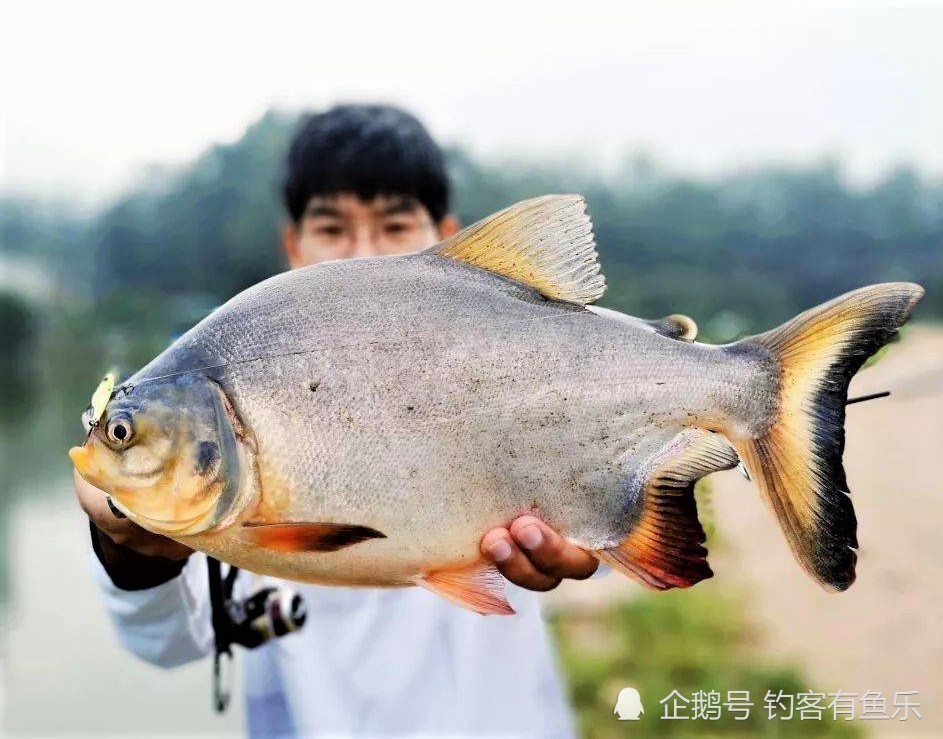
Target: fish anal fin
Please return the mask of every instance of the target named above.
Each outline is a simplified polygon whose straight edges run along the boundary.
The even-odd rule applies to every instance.
[[[262,523],[248,522],[243,524],[241,538],[245,541],[274,551],[285,552],[332,552],[373,538],[385,538],[384,534],[372,528],[360,525],[350,524],[303,522]]]
[[[430,252],[458,260],[495,273],[532,287],[546,298],[585,305],[599,300],[605,289],[605,281],[598,264],[591,221],[586,213],[585,201],[578,195],[548,195],[518,203],[469,227],[431,248]]]
[[[659,590],[688,587],[713,575],[707,561],[706,536],[698,519],[694,490],[696,481],[709,473],[734,467],[738,462],[737,454],[722,436],[711,432],[690,428],[681,432],[653,457],[653,468],[642,488],[642,510],[627,538],[616,547],[594,551],[595,555],[606,563],[650,588]]]
[[[453,569],[447,568],[426,573],[416,578],[416,584],[429,590],[457,604],[483,615],[493,614],[510,615],[515,613],[504,594],[505,580],[493,564],[482,560],[469,566]]]

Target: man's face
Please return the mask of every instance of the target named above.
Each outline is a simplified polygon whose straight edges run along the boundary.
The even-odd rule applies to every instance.
[[[340,193],[335,195],[311,197],[299,223],[286,225],[283,234],[284,245],[291,269],[307,266],[330,260],[411,253],[431,246],[457,230],[455,219],[448,215],[440,223],[434,223],[425,207],[413,198],[395,195],[380,195],[369,201],[362,200],[354,194]]]

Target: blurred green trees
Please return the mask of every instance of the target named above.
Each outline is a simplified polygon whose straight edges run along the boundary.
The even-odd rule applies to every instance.
[[[0,356],[0,363],[11,364],[17,361],[19,357],[25,354],[37,331],[37,317],[26,301],[22,299],[12,292],[0,291],[0,342],[4,348]]]
[[[701,180],[682,178],[662,170],[645,157],[630,158],[604,176],[581,161],[482,161],[455,147],[449,153],[455,188],[455,210],[468,223],[520,199],[550,192],[580,192],[587,196],[609,289],[603,303],[637,315],[652,316],[681,311],[696,317],[708,339],[725,340],[738,333],[766,328],[844,290],[881,280],[916,279],[929,289],[919,315],[943,317],[943,183],[926,181],[911,167],[892,170],[872,187],[854,188],[845,183],[835,161],[804,168],[769,167]],[[293,115],[270,112],[254,123],[236,143],[213,146],[186,167],[152,172],[118,201],[91,217],[79,218],[64,207],[18,201],[0,202],[0,250],[32,255],[54,270],[68,289],[106,301],[116,293],[201,296],[199,302],[213,304],[282,268],[277,232],[282,219],[278,186],[284,152],[297,120]]]

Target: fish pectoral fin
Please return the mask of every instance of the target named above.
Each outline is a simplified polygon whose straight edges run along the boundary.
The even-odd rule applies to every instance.
[[[646,322],[658,333],[668,337],[687,342],[693,342],[697,336],[698,330],[696,322],[688,316],[681,314],[673,314],[660,319]]]
[[[694,492],[695,481],[712,472],[735,467],[739,461],[736,453],[722,435],[689,427],[680,433],[655,455],[654,468],[642,490],[642,512],[627,538],[616,547],[593,552],[599,559],[650,588],[659,590],[690,586],[713,575],[707,562],[706,537],[698,518]]]
[[[493,564],[482,560],[463,568],[438,570],[426,573],[416,578],[415,583],[457,604],[483,615],[492,614],[511,615],[515,613],[504,594],[505,579]]]
[[[585,201],[578,195],[549,195],[518,203],[468,227],[430,249],[431,253],[452,258],[506,277],[531,287],[547,298],[583,305],[593,303],[601,297],[605,289],[605,281],[598,264],[591,221],[586,213]]]
[[[263,523],[245,522],[240,535],[246,542],[275,551],[284,552],[300,552],[305,551],[332,552],[373,538],[386,538],[385,534],[366,526],[349,524],[301,522]]]

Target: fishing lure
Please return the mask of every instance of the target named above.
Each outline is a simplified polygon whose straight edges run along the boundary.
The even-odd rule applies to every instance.
[[[113,395],[115,387],[117,375],[115,371],[106,373],[94,392],[87,410],[86,420],[90,429],[97,426],[103,415],[107,405]]]

